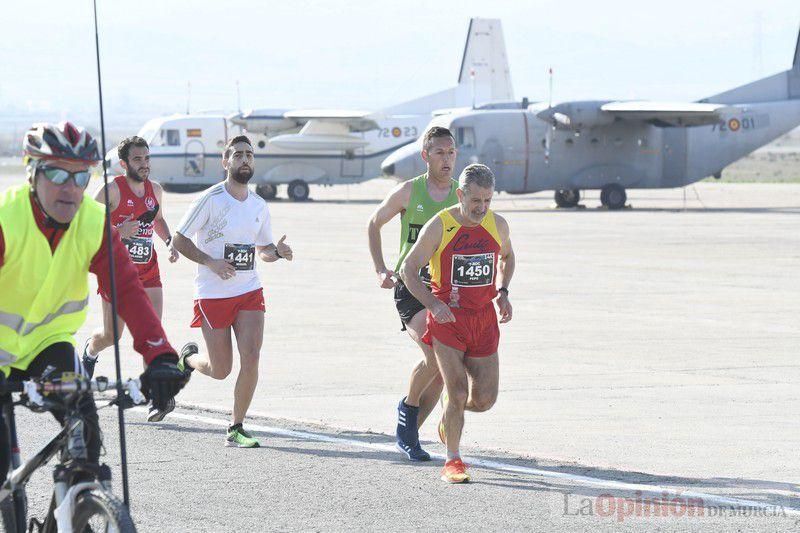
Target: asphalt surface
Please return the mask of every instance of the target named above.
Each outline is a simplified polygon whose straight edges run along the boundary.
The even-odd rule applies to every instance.
[[[678,502],[662,507],[663,495],[598,488],[570,480],[505,471],[495,468],[471,467],[473,482],[463,485],[447,485],[438,478],[442,460],[411,464],[398,452],[391,450],[392,440],[384,435],[334,431],[329,428],[300,425],[277,419],[254,419],[252,424],[275,429],[255,432],[264,446],[255,450],[224,447],[224,414],[193,409],[179,409],[160,424],[146,423],[143,411],[127,413],[127,435],[132,516],[140,532],[295,531],[450,531],[454,530],[475,531],[800,531],[800,514],[787,506],[758,511],[749,507],[726,507],[709,500],[704,507],[692,507],[689,498],[670,490],[668,500]],[[58,428],[48,417],[18,410],[24,454],[33,449]],[[101,417],[107,452],[104,460],[114,469],[116,493],[121,495],[116,409],[105,409]],[[28,488],[32,514],[44,512],[48,499],[50,467],[39,470]],[[473,450],[474,459],[502,462],[502,468],[534,466],[531,462],[488,451]],[[771,489],[731,481],[726,493],[752,497],[759,491]],[[588,473],[573,466],[539,464],[535,467],[550,472],[580,476]],[[684,480],[657,479],[643,474],[630,482],[686,484]],[[644,516],[646,505],[635,506],[636,499],[653,501],[649,516]],[[595,477],[619,478],[619,472],[592,472]],[[441,445],[427,443],[431,452],[441,452]],[[690,489],[709,490],[702,484]]]
[[[790,515],[800,506],[800,425],[800,361],[797,357],[800,338],[800,185],[702,183],[684,190],[628,191],[631,208],[618,212],[599,211],[596,191],[584,200],[585,209],[554,210],[551,193],[517,196],[498,194],[492,207],[510,221],[518,266],[511,288],[514,320],[502,328],[500,396],[492,411],[468,417],[463,442],[466,455],[484,461],[473,469],[474,483],[466,487],[447,487],[437,478],[440,465],[409,465],[390,447],[397,405],[419,353],[400,329],[389,291],[378,289],[366,245],[366,219],[393,183],[379,179],[358,186],[311,189],[312,201],[300,204],[279,199],[270,203],[276,239],[286,233],[296,261],[259,265],[268,307],[259,386],[252,407],[252,423],[380,443],[380,448],[302,438],[294,434],[269,434],[263,450],[232,450],[222,447],[221,427],[203,419],[175,417],[159,427],[131,425],[131,477],[143,476],[133,488],[133,512],[143,531],[167,531],[400,529],[577,530],[596,529],[745,530],[771,531],[795,527],[792,517],[625,517],[575,516],[576,510],[607,503],[602,494],[623,497],[666,489],[669,495],[699,493],[709,509],[726,499],[785,507]],[[183,259],[173,265],[161,260],[165,305],[164,322],[172,344],[202,340],[199,331],[190,327],[194,265]],[[220,382],[196,375],[179,399],[182,405],[211,409],[203,415],[223,421],[231,407],[234,376]],[[173,230],[195,195],[165,194],[164,213]],[[124,375],[142,371],[126,332],[121,341]],[[399,224],[390,223],[382,234],[388,265],[396,255]],[[98,298],[92,297],[88,321],[75,337],[80,341],[101,323]],[[113,376],[111,351],[102,353],[97,372]],[[424,441],[435,441],[434,423],[426,423],[421,432]],[[489,468],[486,461],[521,466],[522,470]],[[43,488],[31,487],[32,494],[46,498]],[[107,420],[110,443],[115,425]],[[13,184],[3,177],[0,188]]]

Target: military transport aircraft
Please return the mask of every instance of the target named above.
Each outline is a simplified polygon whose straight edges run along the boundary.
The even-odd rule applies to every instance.
[[[695,102],[685,103],[641,101],[573,101],[556,105],[519,103],[513,104],[493,104],[448,112],[434,117],[430,125],[446,126],[454,133],[458,150],[457,173],[470,162],[483,162],[495,171],[498,190],[516,194],[554,189],[556,204],[562,208],[578,205],[581,190],[600,189],[602,204],[610,209],[625,207],[626,189],[681,187],[709,176],[720,178],[725,167],[800,125],[800,40],[799,36],[791,69]],[[401,148],[388,157],[381,166],[385,175],[407,180],[424,172],[419,142]]]
[[[434,109],[469,106],[477,102],[508,101],[514,99],[500,20],[474,18],[470,22],[460,67],[457,86],[373,112],[327,109],[296,110],[260,109],[228,116],[221,114],[176,115],[152,119],[138,133],[150,143],[151,173],[167,190],[186,191],[202,189],[222,179],[221,150],[227,139],[241,133],[249,134],[255,144],[256,174],[252,180],[258,193],[268,199],[275,197],[278,184],[288,184],[288,196],[295,201],[308,199],[310,183],[330,185],[356,183],[381,176],[380,162],[398,148],[414,141],[424,130]],[[112,168],[119,169],[116,154],[114,149],[108,155]]]

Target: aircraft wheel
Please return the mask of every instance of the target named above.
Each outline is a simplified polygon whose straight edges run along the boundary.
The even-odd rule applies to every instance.
[[[256,186],[256,193],[264,199],[267,200],[271,200],[275,198],[277,194],[277,187],[272,184],[263,184]]]
[[[617,184],[610,184],[603,187],[601,191],[601,204],[611,210],[618,210],[624,208],[627,198],[625,190],[623,187]]]
[[[289,198],[294,201],[304,201],[308,199],[309,195],[309,187],[307,183],[302,180],[294,180],[288,184],[288,188],[287,190]]]
[[[555,191],[555,199],[557,206],[561,208],[565,208],[574,207],[578,205],[580,198],[580,191],[577,189],[570,190],[559,190]]]

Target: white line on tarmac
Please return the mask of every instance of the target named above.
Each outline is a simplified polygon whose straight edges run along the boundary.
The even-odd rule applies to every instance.
[[[678,491],[653,484],[631,483],[587,476],[520,466],[496,461],[465,457],[466,462],[474,466],[511,473],[523,474],[572,482],[587,486],[633,492],[638,491],[659,496],[666,493],[672,497],[680,497],[684,502],[690,498],[702,500],[704,506],[711,504],[728,507],[762,509],[779,512],[783,512],[787,515],[800,516],[800,508],[791,507],[694,491]],[[248,423],[248,430],[311,441],[323,442],[392,453],[401,454],[393,444],[373,443],[303,431],[291,430],[270,426]],[[172,412],[169,417],[227,428],[230,423],[226,420],[203,416]],[[446,456],[432,452],[431,457],[444,461]],[[130,410],[134,412],[147,413],[147,408],[137,407]]]

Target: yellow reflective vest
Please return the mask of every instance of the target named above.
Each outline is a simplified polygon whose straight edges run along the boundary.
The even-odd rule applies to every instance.
[[[7,376],[11,368],[26,369],[37,355],[45,348],[57,342],[75,343],[73,335],[85,322],[89,293],[88,275],[90,263],[102,244],[104,224],[104,208],[86,194],[76,215],[53,253],[46,237],[36,225],[30,198],[30,186],[24,185],[6,190],[0,196],[0,222],[5,244],[4,262],[0,268],[0,368]]]

